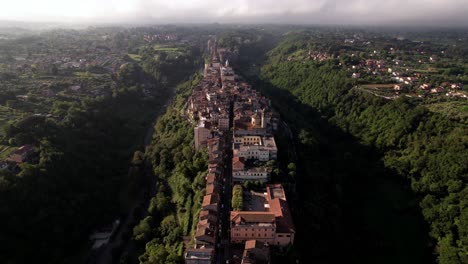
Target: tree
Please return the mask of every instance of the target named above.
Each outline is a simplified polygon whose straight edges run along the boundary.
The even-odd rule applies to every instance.
[[[232,206],[233,210],[238,211],[242,210],[243,206],[243,193],[242,186],[240,185],[236,185],[233,187],[232,198]]]
[[[169,207],[170,202],[170,198],[165,196],[163,192],[158,192],[155,197],[154,197],[150,200],[150,204],[148,208],[149,215],[150,214],[156,217],[156,214],[163,215],[166,213]]]
[[[133,239],[136,241],[145,243],[149,238],[152,231],[153,218],[150,216],[148,216],[141,220],[139,224],[133,228]]]
[[[458,256],[456,247],[452,244],[452,236],[450,233],[449,235],[445,237],[440,240],[438,245],[439,249],[439,255],[438,260],[440,264],[461,264],[461,262]]]
[[[178,226],[174,215],[172,214],[167,216],[161,221],[159,228],[159,231],[162,236],[166,236],[168,235]]]
[[[139,259],[141,264],[157,264],[166,263],[166,258],[167,258],[169,254],[166,249],[164,245],[157,243],[156,239],[151,241],[146,244],[146,250],[144,254]]]

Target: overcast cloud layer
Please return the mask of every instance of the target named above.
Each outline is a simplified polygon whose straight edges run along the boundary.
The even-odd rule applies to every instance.
[[[1,0],[0,11],[0,20],[51,21],[76,22],[104,22],[181,23],[279,23],[332,24],[371,24],[468,25],[468,0],[254,0],[117,0]]]

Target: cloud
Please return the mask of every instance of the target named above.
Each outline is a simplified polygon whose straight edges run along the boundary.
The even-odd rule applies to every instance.
[[[144,22],[167,23],[179,22],[194,23],[204,22],[279,23],[342,24],[395,24],[404,23],[425,24],[429,22],[433,24],[459,24],[468,25],[468,0],[322,0],[228,0],[224,1],[216,0],[41,0],[17,0],[4,2],[0,11],[0,19],[45,20],[105,21],[112,22]]]

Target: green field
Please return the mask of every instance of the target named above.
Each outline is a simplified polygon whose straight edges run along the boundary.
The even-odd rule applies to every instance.
[[[139,61],[141,60],[141,56],[137,54],[128,54],[128,55],[131,59],[135,61]]]
[[[362,88],[369,89],[393,89],[396,84],[364,84],[359,86]]]
[[[178,47],[168,46],[162,45],[156,44],[158,45],[154,45],[153,48],[154,50],[159,51],[174,52],[178,52],[182,50]]]
[[[442,71],[440,70],[442,69],[430,68],[428,69],[413,69],[414,72],[419,73],[436,73],[436,74]]]
[[[90,78],[94,75],[92,73],[88,72],[77,71],[73,73],[76,76],[82,78]]]
[[[10,154],[10,153],[16,149],[16,147],[7,146],[3,145],[0,145],[0,160],[5,160]]]

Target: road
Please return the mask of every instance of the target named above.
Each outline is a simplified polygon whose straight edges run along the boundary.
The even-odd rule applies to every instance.
[[[230,220],[229,222],[231,207],[231,196],[232,186],[231,182],[232,176],[232,166],[231,162],[232,158],[232,137],[230,133],[228,133],[224,136],[226,140],[226,146],[227,150],[225,156],[225,164],[223,178],[221,185],[221,194],[220,201],[221,205],[219,213],[219,226],[221,227],[218,231],[218,244],[220,247],[217,246],[216,259],[216,263],[221,264],[226,262],[230,255],[229,248],[230,250],[230,232],[229,234]]]
[[[222,183],[221,192],[221,205],[219,217],[219,223],[221,228],[218,232],[221,246],[217,250],[216,263],[219,264],[226,263],[226,260],[230,260],[231,253],[230,250],[230,214],[231,208],[232,186],[232,158],[233,154],[232,150],[233,130],[233,105],[231,102],[229,113],[230,111],[230,130],[224,134],[226,145],[226,151],[224,163],[225,165]]]

